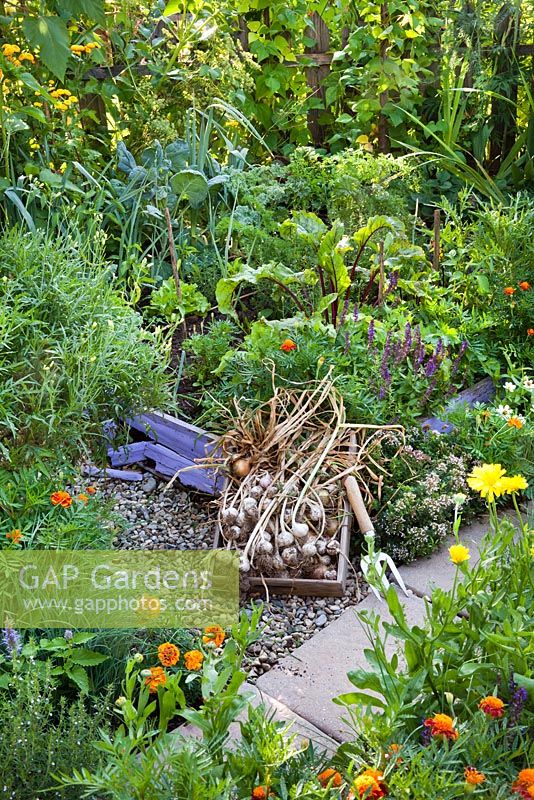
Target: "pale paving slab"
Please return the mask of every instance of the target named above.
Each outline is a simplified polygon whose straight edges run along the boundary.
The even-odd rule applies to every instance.
[[[368,667],[363,650],[371,647],[356,612],[364,610],[378,613],[385,620],[391,620],[386,603],[369,595],[363,602],[344,611],[339,618],[323,629],[258,679],[257,687],[338,742],[347,741],[354,738],[354,733],[341,718],[347,716],[347,709],[334,703],[332,698],[355,689],[346,676],[349,671],[358,667]],[[414,595],[402,598],[409,626],[420,625],[424,619],[425,602]],[[397,646],[394,640],[389,640],[387,646],[391,655]]]
[[[266,708],[266,714],[273,714],[278,721],[290,724],[288,735],[295,735],[297,745],[304,740],[312,741],[316,749],[327,751],[328,755],[333,755],[338,747],[338,743],[322,730],[318,729],[314,724],[301,717],[278,700],[249,683],[244,683],[241,688],[241,692],[249,692],[254,695],[251,701],[253,707],[263,704]],[[245,721],[248,715],[246,709],[239,716],[236,722],[231,725],[229,731],[230,742],[235,743],[240,739],[240,721]],[[193,736],[200,739],[202,735],[198,728],[190,723],[177,729],[175,733],[186,737]]]
[[[449,590],[453,585],[456,569],[450,560],[448,549],[456,541],[452,535],[444,542],[443,546],[428,558],[400,567],[399,572],[407,587],[421,597],[430,597],[434,587]],[[459,532],[459,541],[470,548],[470,565],[476,564],[479,560],[482,541],[489,529],[489,518],[485,516],[468,525],[462,527]],[[501,517],[506,517],[514,524],[518,524],[516,512],[512,509],[502,513]]]

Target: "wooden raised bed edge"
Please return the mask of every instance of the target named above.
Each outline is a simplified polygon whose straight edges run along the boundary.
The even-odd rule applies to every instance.
[[[245,575],[251,591],[268,591],[274,594],[292,594],[302,596],[343,597],[345,592],[348,571],[350,539],[352,520],[352,512],[348,501],[344,498],[343,505],[343,515],[339,537],[340,549],[338,557],[337,576],[336,580],[301,578],[278,578],[249,576]],[[219,524],[217,525],[214,541],[214,549],[221,549],[222,533]]]

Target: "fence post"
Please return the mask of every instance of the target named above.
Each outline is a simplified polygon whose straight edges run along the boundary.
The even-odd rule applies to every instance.
[[[316,11],[311,16],[311,25],[306,28],[305,36],[314,39],[314,44],[310,47],[305,48],[305,52],[314,55],[326,54],[329,48],[330,40],[330,34],[328,28],[322,18]],[[307,83],[310,88],[309,98],[315,97],[325,101],[325,91],[322,83],[329,73],[331,65],[320,62],[313,66],[306,67],[305,71]],[[308,110],[308,126],[314,145],[320,147],[323,143],[325,132],[319,121],[320,109],[314,108]]]
[[[519,74],[515,50],[519,37],[520,18],[518,13],[511,2],[506,2],[496,16],[494,27],[494,44],[499,49],[495,61],[494,77],[499,80],[499,93],[506,96],[511,102],[493,98],[490,122],[492,128],[490,143],[489,163],[491,172],[495,173],[514,145],[517,134],[516,109]]]

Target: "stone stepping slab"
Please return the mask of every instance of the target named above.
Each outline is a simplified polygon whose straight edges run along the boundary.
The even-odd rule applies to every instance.
[[[425,559],[420,559],[414,563],[399,567],[399,572],[407,587],[421,597],[430,597],[433,588],[440,588],[448,591],[453,585],[456,568],[450,561],[448,549],[455,541],[454,537],[450,535],[441,548]],[[470,564],[475,565],[479,560],[482,541],[489,530],[489,517],[486,516],[477,520],[470,524],[462,527],[459,532],[459,541],[470,548]],[[517,525],[518,521],[516,513],[512,508],[502,513],[500,518],[508,518],[513,524]]]
[[[330,756],[334,755],[339,743],[333,739],[326,733],[307,720],[295,713],[283,703],[246,681],[241,688],[241,692],[251,692],[254,696],[250,704],[254,707],[263,704],[266,709],[266,714],[274,714],[276,720],[290,724],[288,735],[295,735],[297,744],[307,741],[311,741],[316,749],[324,751]],[[248,714],[246,709],[230,727],[229,732],[230,742],[237,742],[240,738],[240,721],[246,721]],[[187,724],[177,729],[175,733],[184,737],[202,738],[202,732],[192,724]]]
[[[337,742],[347,741],[354,738],[354,733],[342,718],[347,717],[347,709],[334,703],[332,698],[355,689],[346,676],[349,671],[358,667],[368,667],[364,651],[371,646],[356,612],[365,610],[378,613],[383,620],[392,621],[385,602],[369,594],[363,602],[344,611],[339,617],[258,679],[257,688]],[[425,617],[425,603],[418,596],[402,597],[408,624],[421,625]],[[396,649],[395,640],[391,639],[386,643],[391,655]]]

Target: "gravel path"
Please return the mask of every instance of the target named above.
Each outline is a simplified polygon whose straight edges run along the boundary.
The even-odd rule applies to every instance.
[[[205,496],[185,491],[175,484],[166,492],[167,481],[160,481],[147,472],[143,482],[128,482],[97,478],[91,479],[102,498],[111,503],[113,511],[126,519],[126,527],[112,542],[118,549],[178,549],[208,549],[212,547],[215,527],[215,513]],[[335,619],[349,606],[358,604],[366,595],[366,584],[353,576],[347,583],[347,595],[342,598],[272,596],[264,606],[262,621],[264,631],[260,641],[251,646],[246,662],[249,680],[252,684],[261,675],[270,670],[277,662]],[[254,595],[243,601],[243,607],[250,613],[251,605],[261,601],[260,595]]]

